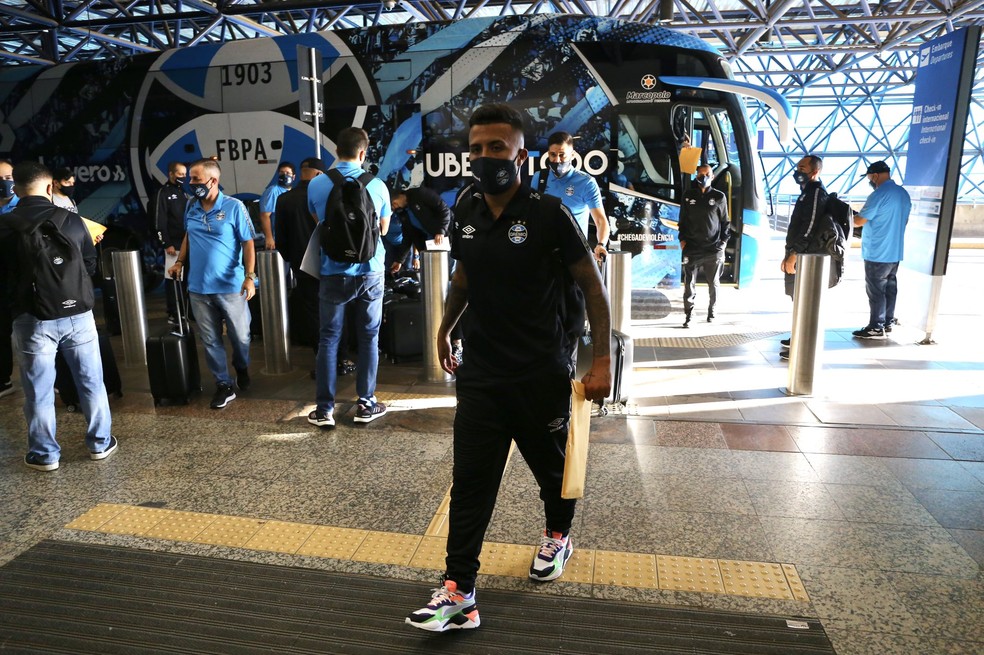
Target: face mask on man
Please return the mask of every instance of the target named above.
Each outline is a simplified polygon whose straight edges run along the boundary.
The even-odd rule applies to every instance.
[[[65,196],[69,198],[73,197],[74,191],[74,186],[60,186],[60,193]]]
[[[8,198],[14,195],[14,181],[5,179],[0,181],[0,197]]]
[[[475,185],[481,192],[491,195],[498,195],[507,191],[514,185],[519,173],[515,160],[486,157],[480,157],[470,163]]]
[[[207,184],[191,183],[189,186],[192,193],[195,197],[199,199],[203,199],[208,196],[209,190]]]
[[[278,181],[281,186],[289,187],[292,185],[294,178],[292,174],[286,173],[281,173],[278,178]]]
[[[554,174],[560,177],[566,174],[570,170],[572,165],[571,162],[552,161],[548,161],[548,167],[552,170]]]
[[[808,175],[803,172],[798,170],[794,170],[792,174],[793,179],[798,185],[803,186],[808,180]]]

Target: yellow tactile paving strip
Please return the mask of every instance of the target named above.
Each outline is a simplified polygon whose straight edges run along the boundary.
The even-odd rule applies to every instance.
[[[225,546],[280,553],[443,570],[446,537],[442,535],[413,535],[240,517],[216,515],[119,504],[99,504],[65,526],[70,529]],[[794,566],[790,564],[737,561],[583,549],[576,549],[564,572],[563,581],[589,584],[734,595],[808,602],[809,598]],[[482,574],[526,578],[535,546],[486,542],[481,553]]]

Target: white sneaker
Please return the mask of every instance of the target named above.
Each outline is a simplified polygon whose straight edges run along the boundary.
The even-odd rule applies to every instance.
[[[473,629],[480,626],[480,620],[475,600],[475,590],[466,595],[458,591],[456,583],[452,580],[445,580],[442,587],[433,590],[431,600],[426,606],[406,616],[405,623],[420,629],[436,632],[442,632],[457,629]]]
[[[545,530],[540,542],[540,547],[530,567],[529,576],[532,580],[543,581],[551,581],[561,576],[566,563],[573,553],[573,548],[570,538],[561,536],[558,532],[549,532]]]

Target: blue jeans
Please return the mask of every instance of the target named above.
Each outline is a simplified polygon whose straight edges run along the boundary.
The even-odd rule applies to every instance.
[[[897,291],[897,272],[900,262],[885,263],[864,260],[866,290],[869,302],[870,314],[868,327],[883,327],[891,323],[895,316],[895,310]]]
[[[233,351],[233,366],[237,369],[247,369],[249,364],[250,330],[250,314],[246,298],[239,293],[219,294],[204,294],[190,293],[192,308],[198,327],[199,335],[205,351],[207,365],[219,386],[232,386],[233,380],[228,371],[226,351],[222,339],[222,326],[223,320]]]
[[[346,304],[351,303],[355,305],[354,326],[358,342],[356,388],[360,402],[370,403],[375,401],[374,396],[378,363],[378,335],[382,317],[382,301],[384,290],[384,273],[374,273],[363,276],[346,276],[342,275],[322,276],[319,290],[320,316],[319,344],[316,362],[316,400],[318,412],[327,414],[334,410],[337,373],[337,353],[345,317]]]
[[[24,412],[28,429],[28,450],[38,463],[51,464],[59,461],[61,449],[56,439],[55,384],[55,359],[57,352],[61,352],[72,374],[78,390],[81,408],[87,422],[85,445],[92,452],[100,452],[110,445],[112,422],[108,398],[103,379],[103,369],[93,312],[89,311],[72,317],[50,320],[40,320],[27,313],[17,316],[13,322],[13,331],[25,397]]]

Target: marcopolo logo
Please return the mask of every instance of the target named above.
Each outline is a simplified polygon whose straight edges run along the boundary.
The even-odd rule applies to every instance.
[[[647,74],[640,79],[640,85],[643,91],[627,91],[625,99],[626,104],[641,104],[668,103],[671,99],[671,93],[668,91],[656,91],[657,83],[657,79],[655,75]]]

